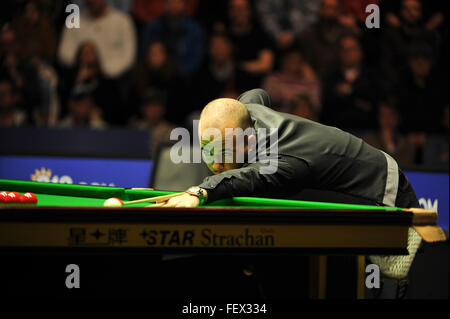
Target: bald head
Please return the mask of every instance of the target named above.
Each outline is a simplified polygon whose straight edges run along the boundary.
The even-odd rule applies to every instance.
[[[251,117],[245,105],[235,99],[227,98],[221,98],[212,101],[205,106],[200,116],[199,131],[199,138],[203,157],[210,170],[215,174],[232,169],[240,168],[248,157],[249,145],[253,145],[249,148],[253,151],[256,139],[252,125]]]
[[[200,130],[202,133],[205,129],[214,128],[218,129],[222,132],[224,132],[225,128],[240,128],[245,129],[252,126],[251,119],[248,110],[242,103],[237,100],[229,98],[221,98],[212,101],[206,105],[201,114],[200,119]]]

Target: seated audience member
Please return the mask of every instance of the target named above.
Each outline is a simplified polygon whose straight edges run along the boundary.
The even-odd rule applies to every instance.
[[[423,156],[423,163],[426,167],[431,168],[440,169],[444,169],[448,170],[449,166],[449,107],[448,105],[442,110],[441,127],[440,131],[434,134],[430,134],[426,136],[426,140],[424,145]]]
[[[32,122],[39,126],[55,125],[58,118],[59,110],[59,103],[57,91],[58,75],[52,66],[56,51],[56,34],[50,24],[44,8],[40,2],[36,0],[28,0],[23,5],[18,16],[13,21],[12,28],[16,34],[17,54],[19,61],[26,61],[36,74],[36,82],[37,86],[33,89],[39,91],[40,103],[36,104],[29,111],[29,117]]]
[[[345,36],[340,40],[339,59],[339,65],[335,72],[331,73],[324,82],[322,96],[322,121],[326,124],[349,130],[365,130],[373,128],[375,125],[374,117],[375,111],[374,107],[378,92],[375,80],[370,70],[363,65],[363,53],[359,42],[357,38],[353,36]]]
[[[60,86],[62,98],[62,101],[67,101],[72,89],[78,85],[82,84],[88,86],[92,92],[92,97],[94,98],[96,106],[100,108],[106,121],[116,124],[123,123],[124,111],[121,107],[121,98],[117,89],[118,84],[113,80],[107,78],[104,74],[101,67],[102,62],[100,59],[98,50],[93,42],[83,42],[79,47],[76,57],[76,61],[74,67],[67,71]],[[68,108],[63,104],[64,109]]]
[[[282,111],[288,113],[307,119],[318,122],[318,117],[317,112],[309,96],[305,94],[300,94],[293,97],[288,103],[285,108],[282,109]]]
[[[316,21],[318,17],[318,11],[320,4],[320,0],[308,0],[304,1],[292,0],[257,0],[256,6],[259,18],[266,31],[277,45],[279,49],[285,49],[291,47],[299,36],[308,26]]]
[[[0,75],[0,127],[4,127],[19,126],[25,124],[26,118],[26,114],[17,107],[17,102],[18,98],[14,88],[13,81],[6,76]]]
[[[101,63],[101,68],[104,75],[108,78],[116,79],[125,74],[134,64],[136,52],[136,37],[134,25],[129,15],[116,10],[109,6],[105,0],[86,0],[86,10],[81,13],[80,20],[80,28],[70,28],[63,27],[62,37],[58,51],[58,57],[63,66],[70,68],[74,66],[76,62],[77,53],[81,45],[88,41],[93,43],[98,50],[99,54],[102,58]]]
[[[172,59],[176,62],[178,70],[184,77],[189,78],[199,67],[202,61],[204,53],[204,32],[201,26],[195,21],[185,14],[184,8],[185,0],[167,0],[166,2],[163,16],[145,26],[141,38],[141,51],[145,50],[151,42],[159,41],[165,44]]]
[[[147,129],[151,131],[151,151],[155,152],[161,144],[174,142],[170,140],[170,133],[176,126],[172,124],[164,119],[165,113],[165,99],[164,94],[155,90],[148,89],[141,97],[140,104],[140,118],[134,118],[130,123],[131,126],[141,129]]]
[[[39,127],[52,126],[56,125],[60,112],[60,106],[58,92],[58,86],[59,78],[55,69],[49,64],[37,56],[31,58],[31,61],[37,71],[41,100],[40,105],[33,110],[33,123]]]
[[[35,108],[41,106],[42,100],[39,79],[37,71],[34,65],[28,61],[20,59],[18,55],[20,44],[17,40],[15,31],[7,26],[4,26],[0,33],[0,73],[9,78],[17,95],[16,106],[20,108],[25,112],[28,119],[31,119]]]
[[[299,42],[306,59],[311,63],[313,68],[317,71],[321,78],[336,68],[339,60],[337,53],[340,46],[340,40],[344,35],[353,34],[355,33],[340,21],[341,11],[339,0],[322,0],[319,11],[319,17],[318,21],[305,30],[301,36]]]
[[[342,17],[345,17],[345,19],[351,18],[355,20],[355,24],[364,25],[368,16],[366,9],[368,5],[374,4],[379,6],[381,0],[341,0],[341,23],[342,21]]]
[[[270,94],[273,104],[282,106],[299,94],[303,94],[308,96],[316,112],[319,112],[320,108],[320,83],[314,71],[304,60],[300,52],[297,50],[292,49],[284,53],[281,59],[281,67],[279,72],[275,72],[267,76],[263,82],[262,87]]]
[[[134,0],[132,10],[135,18],[139,24],[143,24],[148,23],[154,20],[160,18],[164,14],[165,8],[164,8],[166,0]],[[194,16],[197,9],[199,0],[186,0],[185,3],[184,10],[186,14],[192,17]]]
[[[141,59],[134,72],[134,93],[131,98],[129,103],[132,107],[134,112],[138,111],[139,107],[139,97],[143,95],[149,88],[156,89],[164,94],[166,97],[167,116],[170,121],[177,123],[182,123],[189,108],[180,108],[179,105],[186,105],[185,84],[178,71],[176,64],[169,55],[166,47],[163,42],[156,41],[149,44],[145,54]]]
[[[197,21],[202,24],[208,34],[214,33],[214,29],[218,21],[223,20],[228,8],[229,0],[216,0],[212,1],[208,0],[199,0],[199,2],[196,14]]]
[[[196,86],[195,93],[196,97],[195,100],[198,105],[203,105],[215,97],[220,96],[222,91],[227,91],[234,90],[238,84],[239,80],[239,76],[233,56],[233,46],[228,36],[224,33],[213,33],[209,40],[208,55],[204,64],[196,76],[194,82]]]
[[[25,2],[19,15],[15,18],[12,26],[15,31],[17,36],[17,40],[20,44],[18,51],[18,55],[20,59],[29,59],[36,57],[47,62],[53,62],[56,54],[57,36],[43,9],[40,1],[36,0],[29,0]]]
[[[440,107],[445,104],[445,99],[448,99],[447,88],[443,87],[441,82],[435,75],[437,70],[433,69],[434,63],[431,48],[421,43],[418,43],[411,46],[405,59],[407,64],[407,69],[402,72],[396,91],[398,97],[400,113],[403,120],[402,126],[404,130],[415,132],[419,131],[424,132],[435,132],[438,126],[440,115]]]
[[[393,157],[399,164],[401,166],[414,164],[416,150],[415,146],[407,136],[400,133],[399,129],[401,120],[396,106],[393,101],[383,101],[378,108],[378,129],[375,133],[367,135],[364,139],[367,143],[379,149],[384,151]]]
[[[432,55],[437,54],[438,38],[438,33],[433,29],[428,28],[423,18],[423,13],[422,2],[418,0],[400,0],[400,9],[398,17],[391,13],[387,14],[387,27],[383,35],[382,42],[380,43],[381,51],[380,62],[385,77],[395,84],[400,78],[403,71],[407,66],[407,61],[408,51],[411,44],[420,42],[425,43],[432,51]]]
[[[156,41],[148,44],[148,46],[141,62],[136,66],[135,75],[135,83],[138,95],[141,95],[150,87],[160,90],[173,90],[179,85],[178,70],[173,60],[169,57],[166,46],[163,42]]]
[[[101,129],[106,128],[106,122],[102,118],[101,111],[95,104],[92,88],[88,85],[84,84],[77,84],[74,88],[68,102],[68,114],[60,121],[59,126],[65,128],[84,127],[82,128]]]
[[[252,8],[248,0],[230,0],[228,8],[228,21],[226,27],[232,41],[237,69],[242,72],[241,79],[238,91],[243,91],[255,87],[259,87],[263,78],[272,70],[274,59],[274,55],[272,49],[272,44],[268,36],[262,30],[257,23],[256,18],[252,12]],[[215,27],[216,31],[221,31],[225,26],[219,23]]]

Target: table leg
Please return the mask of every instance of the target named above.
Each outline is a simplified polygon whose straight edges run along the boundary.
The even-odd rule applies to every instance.
[[[356,292],[356,298],[359,299],[364,299],[365,297],[365,256],[357,256],[357,276],[356,285],[357,283]]]
[[[310,273],[309,280],[309,295],[311,299],[326,299],[327,270],[327,256],[311,256],[309,264]]]

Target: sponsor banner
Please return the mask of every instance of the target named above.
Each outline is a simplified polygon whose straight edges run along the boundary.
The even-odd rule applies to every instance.
[[[343,248],[402,249],[406,247],[407,242],[408,226],[377,225],[312,225],[305,224],[285,225],[225,224],[161,224],[157,223],[143,224],[127,224],[121,223],[111,224],[87,222],[83,223],[41,223],[37,222],[27,223],[8,222],[0,225],[0,247],[129,247],[146,248],[150,247],[159,248],[312,248]]]
[[[67,184],[83,184],[122,187],[148,187],[152,165],[152,161],[148,160],[118,159],[86,158],[35,157],[27,156],[0,156],[0,178],[17,180],[47,182]]]
[[[438,213],[438,225],[444,229],[449,230],[449,173],[443,173],[422,172],[408,171],[404,171],[405,174],[409,180],[413,187],[419,200],[419,202],[422,208],[436,210]]]

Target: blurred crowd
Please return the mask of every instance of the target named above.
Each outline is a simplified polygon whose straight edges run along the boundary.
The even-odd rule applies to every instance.
[[[445,1],[433,0],[114,0],[81,0],[63,1],[41,0],[2,0],[0,6],[0,126],[75,127],[103,128],[121,126],[152,130],[153,147],[169,140],[170,131],[177,126],[191,127],[203,106],[211,100],[220,97],[236,97],[245,90],[260,87],[270,92],[274,109],[293,114],[352,132],[396,158],[402,166],[417,165],[448,169],[448,130],[449,126],[448,73],[448,14]],[[367,28],[365,7],[376,3],[380,9],[380,28]],[[80,28],[68,28],[77,21],[66,7],[75,3],[80,9]]]

